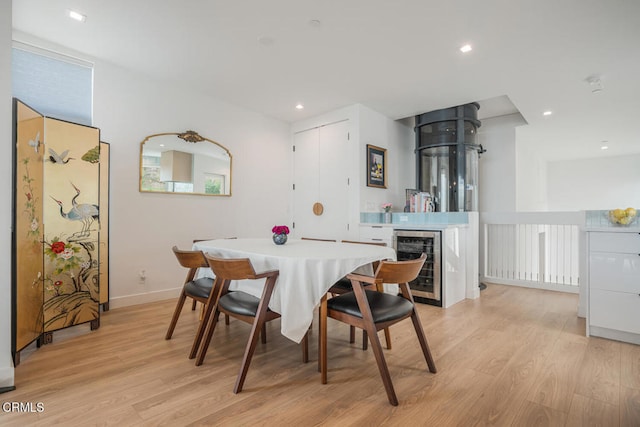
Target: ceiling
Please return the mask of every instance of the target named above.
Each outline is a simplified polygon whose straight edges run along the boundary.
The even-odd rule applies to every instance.
[[[84,0],[13,0],[14,29],[154,77],[210,94],[216,98],[290,123],[359,102],[395,120],[474,101],[481,102],[480,119],[519,111],[528,124],[518,129],[518,140],[531,146],[548,159],[628,155],[640,151],[640,86],[640,0],[441,1],[423,0],[237,0],[135,0],[88,1]],[[70,8],[88,16],[83,24],[71,20],[65,14]],[[595,94],[586,79],[597,75],[603,89]],[[474,49],[465,55],[458,49],[468,42]],[[294,109],[297,102],[305,105],[303,110]],[[542,116],[547,109],[554,114]]]

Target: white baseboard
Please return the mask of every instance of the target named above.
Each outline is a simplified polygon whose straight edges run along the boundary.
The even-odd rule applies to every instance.
[[[514,279],[504,279],[492,277],[483,277],[479,278],[481,282],[516,286],[530,288],[560,292],[578,294],[579,290],[578,286],[564,285],[542,282],[527,281]]]
[[[182,288],[176,288],[139,294],[130,295],[119,297],[111,297],[109,300],[109,308],[112,309],[147,303],[169,299],[177,299]]]

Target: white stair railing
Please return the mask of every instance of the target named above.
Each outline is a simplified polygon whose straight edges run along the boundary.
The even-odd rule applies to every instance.
[[[579,253],[580,228],[584,221],[584,212],[541,212],[539,213],[480,213],[481,230],[480,241],[480,267],[481,281],[532,287],[577,293],[580,280]]]

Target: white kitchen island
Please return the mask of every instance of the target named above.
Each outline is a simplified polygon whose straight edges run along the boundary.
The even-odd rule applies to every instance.
[[[597,336],[636,344],[640,344],[640,226],[624,227],[590,222],[587,214],[587,224],[584,231],[585,251],[585,267],[583,271],[585,278],[584,288],[586,292],[587,308],[586,312],[587,336]]]

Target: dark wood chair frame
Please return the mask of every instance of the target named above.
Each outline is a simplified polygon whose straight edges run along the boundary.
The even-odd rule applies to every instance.
[[[172,250],[181,266],[188,269],[184,282],[183,288],[177,302],[175,310],[167,332],[164,339],[168,340],[171,339],[185,302],[187,298],[192,298],[193,302],[192,309],[195,309],[195,305],[198,301],[203,304],[203,312],[201,313],[199,326],[189,355],[189,359],[193,359],[196,355],[206,328],[216,294],[215,287],[215,281],[213,281],[212,290],[206,299],[186,293],[184,285],[193,280],[199,268],[208,268],[209,266],[203,252],[199,251],[179,250],[177,246],[173,246]]]
[[[268,309],[268,305],[279,274],[278,270],[273,270],[256,273],[249,258],[233,259],[218,258],[205,255],[206,260],[216,276],[216,285],[217,293],[212,316],[209,317],[209,324],[206,331],[205,336],[196,361],[197,367],[202,364],[213,335],[216,326],[219,313],[224,313],[252,325],[250,335],[245,350],[240,370],[234,386],[234,393],[238,393],[242,390],[251,361],[257,345],[258,336],[262,332],[264,344],[265,340],[265,326],[266,322],[280,317],[280,314]],[[227,310],[220,306],[219,302],[222,297],[229,292],[228,288],[232,280],[243,280],[246,279],[256,280],[265,279],[265,283],[255,317],[251,316],[246,316]],[[302,363],[308,362],[308,337],[306,333],[302,340]]]
[[[320,306],[321,316],[320,328],[321,342],[320,348],[321,380],[322,384],[327,384],[327,318],[330,317],[367,331],[380,374],[390,403],[395,406],[399,404],[396,395],[377,332],[409,317],[411,318],[417,337],[430,372],[437,373],[436,367],[423,330],[408,283],[417,276],[426,258],[424,254],[418,260],[404,261],[381,261],[374,277],[365,276],[356,274],[349,274],[348,278],[352,281],[353,291],[362,317],[354,316],[338,311],[328,309],[326,301]],[[384,283],[398,283],[403,297],[412,303],[413,309],[404,316],[386,322],[374,323],[372,312],[365,291],[365,285],[372,285],[377,288]]]
[[[385,242],[370,242],[346,240],[342,240],[341,243],[363,244],[387,247]],[[340,287],[332,286],[328,292],[333,296],[342,294],[347,292],[351,292],[353,290],[346,290]],[[392,348],[390,332],[389,328],[385,328],[384,331],[385,336],[386,348],[390,350]],[[362,330],[362,349],[367,351],[368,345],[367,330]],[[355,327],[350,325],[350,336],[349,343],[355,343]],[[380,262],[375,260],[372,264],[374,274]],[[377,290],[379,291],[383,291],[383,287]]]

